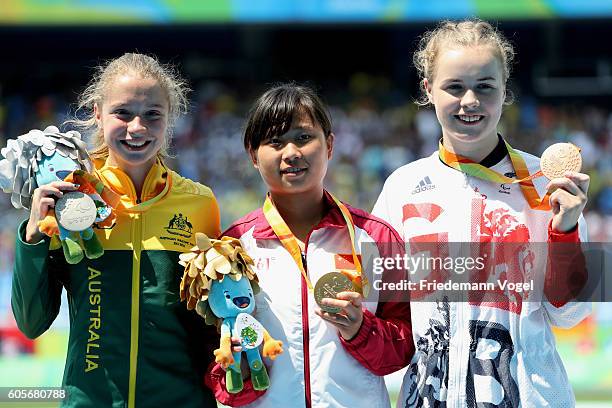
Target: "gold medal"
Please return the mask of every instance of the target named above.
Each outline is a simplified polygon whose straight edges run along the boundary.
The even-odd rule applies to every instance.
[[[543,153],[541,157],[540,165],[542,172],[547,178],[551,179],[563,177],[566,171],[580,172],[582,164],[582,160],[579,148],[571,143],[555,143],[547,148]]]
[[[315,301],[323,311],[331,313],[336,313],[340,312],[341,308],[322,304],[322,298],[330,298],[335,299],[337,294],[344,291],[354,291],[353,285],[349,278],[343,274],[338,272],[329,272],[321,277],[316,283],[314,290]]]

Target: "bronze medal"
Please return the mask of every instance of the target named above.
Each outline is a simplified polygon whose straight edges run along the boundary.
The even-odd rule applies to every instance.
[[[542,172],[547,178],[552,179],[562,177],[564,176],[565,172],[570,171],[579,172],[582,166],[582,160],[579,148],[571,143],[555,143],[547,148],[541,156],[540,165]]]
[[[349,278],[343,274],[338,272],[329,272],[321,277],[316,283],[314,290],[315,301],[323,311],[331,313],[339,313],[342,308],[324,305],[321,302],[323,298],[330,298],[335,299],[337,294],[344,291],[354,291],[353,285]]]

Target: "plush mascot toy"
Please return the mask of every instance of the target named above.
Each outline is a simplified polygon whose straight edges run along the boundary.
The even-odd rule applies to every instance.
[[[99,258],[104,251],[91,226],[95,223],[101,227],[110,226],[115,219],[111,209],[119,202],[119,197],[91,174],[93,167],[80,133],[73,131],[62,133],[55,126],[49,126],[44,131],[34,130],[15,139],[9,139],[6,147],[0,151],[4,159],[0,161],[0,187],[6,192],[11,194],[11,202],[15,208],[30,209],[32,194],[38,186],[61,180],[71,182],[78,186],[78,191],[64,194],[62,198],[56,201],[56,205],[38,225],[41,231],[52,238],[51,249],[57,249],[61,244],[67,263],[74,264],[80,262],[84,255],[91,259]]]
[[[263,356],[273,359],[283,351],[281,341],[273,339],[258,321],[251,315],[255,307],[255,294],[259,292],[256,275],[251,268],[253,261],[242,248],[239,240],[225,236],[220,240],[209,239],[204,233],[196,233],[196,246],[189,252],[181,254],[179,263],[186,268],[180,286],[181,300],[186,301],[188,309],[194,309],[205,318],[206,323],[220,326],[221,337],[220,348],[214,351],[216,360],[226,371],[226,384],[228,392],[237,393],[244,389],[240,365],[241,353],[231,353],[231,336],[240,338],[242,347],[245,351],[250,370],[254,390],[265,390],[270,386],[269,378],[258,348],[263,341]]]

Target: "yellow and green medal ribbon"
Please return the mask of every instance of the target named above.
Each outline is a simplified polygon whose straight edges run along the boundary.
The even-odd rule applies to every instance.
[[[541,171],[539,171],[530,176],[526,163],[521,155],[517,152],[505,141],[504,142],[517,178],[510,178],[477,163],[468,158],[452,153],[445,149],[441,142],[439,144],[439,154],[440,160],[450,167],[465,173],[471,176],[496,183],[513,184],[519,184],[524,197],[532,209],[541,210],[550,210],[549,193],[546,193],[541,199],[532,181],[532,180],[543,175]]]

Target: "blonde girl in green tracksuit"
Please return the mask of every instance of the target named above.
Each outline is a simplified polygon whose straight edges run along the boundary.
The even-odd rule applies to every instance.
[[[67,290],[70,315],[70,335],[63,384],[68,394],[62,406],[97,407],[132,407],[136,406],[177,407],[217,407],[212,394],[203,387],[203,372],[207,366],[218,338],[214,328],[207,328],[196,314],[187,311],[179,299],[180,267],[177,263],[178,254],[193,246],[195,232],[203,232],[210,236],[219,235],[219,209],[210,188],[180,176],[165,165],[171,127],[178,116],[186,111],[185,84],[169,67],[162,66],[155,58],[140,54],[126,54],[100,67],[98,74],[81,96],[80,105],[88,114],[87,119],[75,121],[76,125],[92,133],[94,147],[91,155],[95,162],[97,174],[105,185],[121,196],[116,222],[112,228],[95,230],[106,252],[101,258],[68,265],[64,260],[62,252],[49,250],[49,241],[36,226],[63,193],[76,189],[71,183],[54,182],[34,190],[29,220],[21,225],[18,232],[12,291],[12,306],[18,326],[30,338],[36,338],[49,328],[59,311],[62,286]]]

